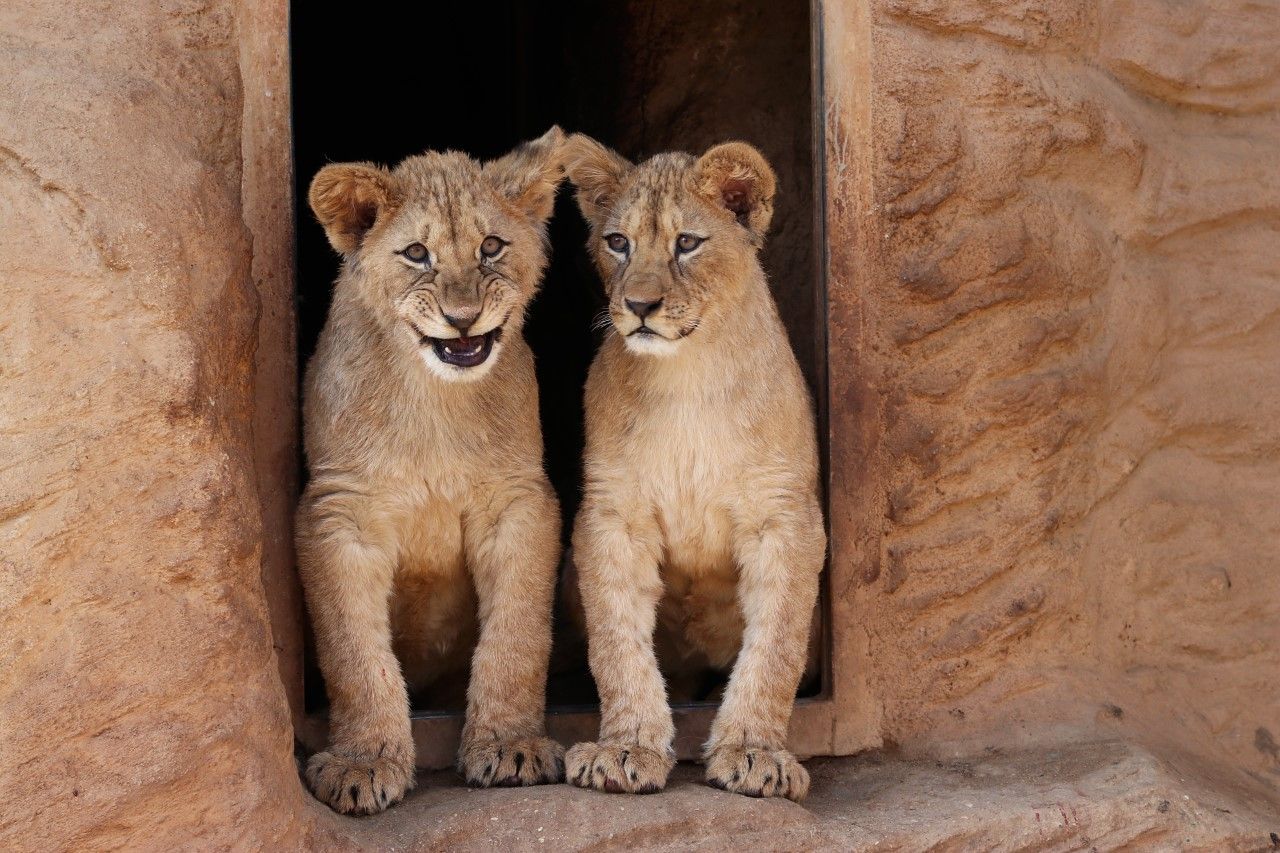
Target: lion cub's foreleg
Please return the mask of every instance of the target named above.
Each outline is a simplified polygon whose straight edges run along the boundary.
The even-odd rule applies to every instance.
[[[743,643],[704,751],[707,782],[715,787],[753,796],[784,796],[796,801],[804,798],[810,785],[807,770],[784,748],[796,690],[806,663],[810,624],[826,547],[820,512],[815,501],[792,509],[780,509],[758,521],[741,524],[735,534],[735,556],[740,568],[738,596],[745,623]]]
[[[298,517],[299,568],[314,629],[317,656],[330,700],[328,748],[309,759],[305,778],[317,797],[341,813],[372,814],[400,800],[414,784],[414,747],[410,730],[407,692],[398,662],[392,650],[388,606],[396,564],[394,548],[386,536],[380,536],[375,513],[358,499],[322,495],[322,485],[313,481],[302,501]]]
[[[468,566],[473,574],[479,606],[480,635],[472,660],[466,718],[458,758],[458,769],[470,786],[527,785],[562,781],[564,773],[564,749],[545,735],[545,693],[551,643],[551,612],[559,555],[559,508],[547,482],[536,482],[507,487],[491,498],[485,508],[464,520],[464,532]]]
[[[672,747],[674,727],[653,645],[656,608],[662,590],[658,566],[659,532],[654,524],[642,521],[644,513],[626,512],[589,501],[577,519],[573,545],[588,630],[589,663],[601,700],[601,720],[598,742],[576,744],[566,755],[566,777],[573,785],[611,792],[650,793],[662,789],[675,762]]]

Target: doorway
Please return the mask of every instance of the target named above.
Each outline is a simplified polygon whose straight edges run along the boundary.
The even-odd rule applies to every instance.
[[[390,164],[427,149],[460,149],[482,159],[496,157],[554,125],[594,136],[635,161],[670,148],[698,152],[721,140],[744,139],[760,148],[778,172],[780,192],[762,260],[802,368],[814,391],[821,391],[825,353],[825,318],[817,254],[818,210],[814,202],[812,55],[809,0],[714,0],[694,5],[638,0],[604,4],[576,0],[536,3],[499,0],[483,5],[437,4],[401,14],[338,14],[314,5],[294,3],[292,12],[293,119],[297,209],[297,297],[299,365],[305,367],[325,318],[339,261],[305,204],[310,178],[326,163],[361,159]],[[598,339],[591,321],[604,305],[603,292],[583,248],[588,235],[567,183],[561,190],[549,229],[552,260],[524,330],[537,361],[547,471],[561,501],[565,541],[581,497],[582,389]],[[582,650],[558,647],[548,694],[549,708],[582,707],[595,702]],[[324,693],[318,670],[309,662],[305,679],[308,712],[324,708]],[[457,713],[426,696],[415,699],[415,713],[425,715]],[[557,639],[569,635],[558,623]]]

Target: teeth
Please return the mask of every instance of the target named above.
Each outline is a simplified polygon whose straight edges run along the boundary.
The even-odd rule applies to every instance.
[[[441,348],[445,354],[450,355],[470,356],[477,355],[483,350],[485,343],[485,338],[482,336],[476,336],[466,345],[460,345],[460,339],[452,339],[452,343],[441,343]]]

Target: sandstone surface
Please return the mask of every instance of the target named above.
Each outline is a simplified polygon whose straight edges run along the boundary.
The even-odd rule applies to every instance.
[[[240,51],[246,28],[269,4],[249,10],[233,3],[5,3],[0,10],[0,348],[0,793],[0,847],[9,850],[259,846],[297,847],[307,830],[308,799],[296,781],[288,713],[261,581],[264,534],[255,465],[255,352],[260,316],[289,311],[287,255],[269,275],[285,286],[259,291],[255,277],[255,228],[264,222],[256,206],[279,202],[268,243],[288,236],[287,183],[243,195],[242,115],[264,90],[243,83]],[[273,51],[282,47],[283,8],[275,10]],[[283,134],[288,115],[277,108],[265,121]]]
[[[852,668],[868,675],[861,713],[883,740],[914,749],[980,741],[988,731],[1035,741],[1052,724],[1118,732],[1137,741],[1186,750],[1275,796],[1280,792],[1274,734],[1280,724],[1280,513],[1280,117],[1275,104],[1280,6],[1248,2],[1156,3],[951,2],[884,0],[863,14],[854,3],[826,5],[827,132],[833,304],[832,406],[835,422],[859,428],[832,434],[836,537],[861,586],[836,602],[836,622],[866,631]],[[843,398],[860,411],[857,419],[838,411]]]

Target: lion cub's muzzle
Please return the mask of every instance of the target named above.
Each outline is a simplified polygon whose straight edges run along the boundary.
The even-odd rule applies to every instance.
[[[680,342],[698,328],[699,318],[688,319],[688,307],[681,304],[669,306],[663,297],[637,299],[628,294],[622,301],[622,306],[615,306],[610,312],[614,327],[622,335],[627,348],[637,353],[672,354]]]

